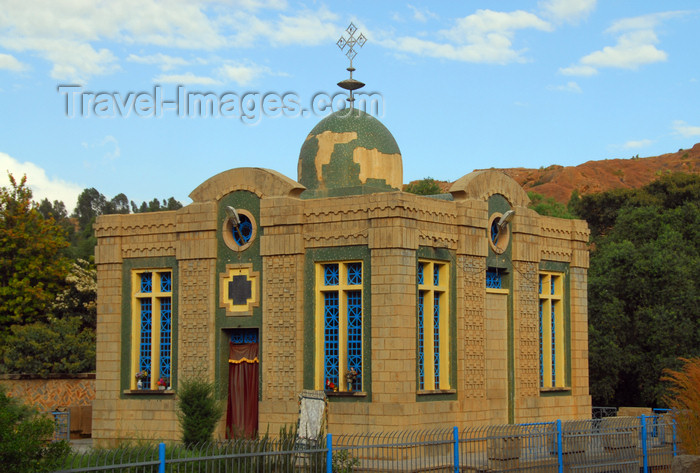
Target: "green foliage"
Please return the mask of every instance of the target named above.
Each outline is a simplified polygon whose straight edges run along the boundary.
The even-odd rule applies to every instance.
[[[405,186],[404,191],[410,193],[421,195],[433,195],[440,194],[442,191],[438,183],[431,176],[426,178],[412,183]]]
[[[567,206],[558,202],[554,199],[550,197],[546,197],[538,193],[532,191],[528,191],[527,194],[531,201],[529,207],[541,215],[569,219],[575,218],[575,216],[571,214]]]
[[[332,458],[332,473],[352,473],[355,466],[359,465],[359,459],[352,456],[348,450],[340,450],[333,453]]]
[[[177,403],[178,417],[183,433],[183,442],[188,448],[197,444],[212,441],[214,431],[217,424],[224,412],[224,403],[216,398],[216,383],[206,381],[200,378],[188,378],[180,381],[177,391],[178,399]]]
[[[50,417],[40,415],[34,410],[20,403],[15,399],[8,396],[2,386],[0,386],[0,468],[4,471],[16,473],[50,472],[55,470],[70,451],[70,447],[66,441],[51,442],[54,429],[54,422]]]
[[[589,280],[589,353],[590,387],[594,405],[653,406],[663,405],[665,392],[659,380],[666,369],[678,369],[678,357],[700,357],[700,207],[698,197],[700,178],[673,174],[637,191],[604,193],[593,198],[584,197],[586,211],[602,210],[609,213],[600,221],[590,259]]]
[[[80,318],[82,322],[81,327],[96,330],[96,311],[97,279],[95,266],[91,263],[81,259],[72,262],[70,271],[66,278],[66,286],[62,292],[58,294],[52,308],[53,315],[58,318],[71,317],[76,317]]]
[[[70,262],[61,255],[61,250],[67,246],[62,228],[56,224],[53,218],[44,218],[33,203],[31,190],[26,186],[26,176],[18,182],[9,174],[11,188],[0,187],[0,336],[7,333],[12,324],[24,325],[47,319],[48,309],[58,293],[63,289]]]
[[[139,208],[132,200],[131,202],[131,206],[133,213],[140,213],[160,211],[175,210],[182,208],[182,204],[178,201],[171,197],[167,201],[164,199],[161,206],[160,201],[156,198],[149,202],[143,201]]]
[[[53,373],[76,373],[95,372],[96,344],[95,333],[93,329],[81,329],[83,322],[81,318],[73,316],[60,319],[52,320],[48,323],[44,322],[37,322],[27,325],[12,325],[11,334],[7,336],[3,353],[1,370],[10,373],[28,373],[43,376]]]

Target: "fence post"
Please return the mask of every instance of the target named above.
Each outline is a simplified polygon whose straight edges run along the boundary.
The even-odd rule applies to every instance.
[[[556,423],[557,433],[557,448],[558,470],[559,473],[563,473],[564,468],[563,459],[563,438],[562,423],[560,419],[557,419]]]
[[[676,428],[676,424],[675,419],[671,418],[672,432],[673,452],[673,457],[677,456],[677,447]]]
[[[326,467],[326,473],[332,473],[332,434],[328,432],[327,437],[327,446]]]
[[[459,431],[457,426],[453,426],[453,434],[454,444],[453,448],[454,460],[454,472],[459,473]]]
[[[166,448],[166,444],[161,442],[159,445],[159,473],[165,473]]]
[[[641,441],[643,460],[643,473],[648,473],[648,460],[647,439],[646,416],[641,414],[640,418],[641,424]]]

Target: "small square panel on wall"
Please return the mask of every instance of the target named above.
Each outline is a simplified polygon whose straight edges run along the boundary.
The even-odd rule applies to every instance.
[[[220,294],[219,307],[226,309],[226,316],[253,316],[253,307],[258,307],[260,304],[259,272],[253,270],[252,264],[228,264],[224,272],[219,274]]]

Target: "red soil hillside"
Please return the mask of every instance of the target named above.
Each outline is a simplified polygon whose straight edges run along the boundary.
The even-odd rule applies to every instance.
[[[566,167],[554,165],[539,170],[522,168],[501,169],[524,187],[525,191],[533,191],[563,203],[567,203],[573,190],[577,189],[581,195],[606,191],[619,188],[639,188],[655,180],[662,174],[677,172],[700,174],[700,142],[689,149],[654,157],[623,159],[609,159],[598,161],[589,161],[580,165]]]
[[[654,157],[623,159],[609,159],[598,161],[589,161],[581,165],[564,167],[555,165],[539,169],[517,168],[500,169],[521,184],[526,191],[532,191],[554,199],[562,203],[567,203],[573,190],[577,190],[581,195],[602,192],[619,188],[639,188],[655,180],[662,174],[677,172],[700,174],[700,142],[691,148]],[[451,183],[437,180],[443,192],[447,192]]]

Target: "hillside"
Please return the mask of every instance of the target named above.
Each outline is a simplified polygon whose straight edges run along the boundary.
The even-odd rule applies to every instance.
[[[597,161],[589,161],[577,166],[565,166],[554,165],[541,169],[513,168],[500,169],[521,184],[526,191],[532,191],[554,199],[562,203],[567,203],[574,188],[581,194],[591,194],[619,188],[639,188],[653,181],[664,173],[682,172],[687,173],[700,174],[700,142],[689,149],[683,149],[676,152],[653,157],[622,159],[609,159]],[[445,193],[449,188],[451,183],[437,181]]]
[[[589,161],[580,165],[566,167],[554,165],[541,169],[511,168],[502,170],[522,185],[526,191],[534,191],[563,203],[567,203],[574,188],[581,194],[596,193],[618,188],[639,188],[653,181],[663,173],[683,172],[696,174],[700,173],[700,142],[689,149],[653,157],[622,159],[609,159],[598,161]]]

